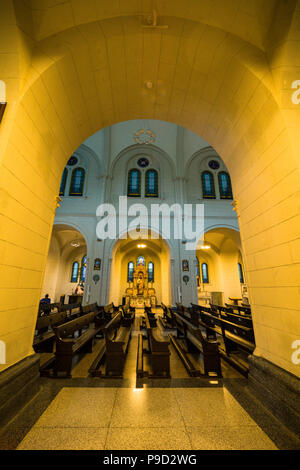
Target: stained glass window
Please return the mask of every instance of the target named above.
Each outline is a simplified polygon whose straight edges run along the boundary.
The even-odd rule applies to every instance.
[[[208,171],[206,171],[202,173],[202,182],[203,198],[215,198],[215,193],[214,178],[212,173]]]
[[[229,174],[225,172],[220,172],[218,176],[219,180],[219,184],[220,196],[222,199],[231,199],[233,198],[232,193],[231,182]]]
[[[128,263],[128,267],[127,282],[133,282],[134,265],[134,264],[132,261]]]
[[[78,160],[76,156],[73,156],[68,160],[67,165],[70,166],[75,166],[78,162]]]
[[[127,195],[133,197],[140,197],[141,195],[141,175],[139,170],[137,169],[133,169],[129,171],[128,178],[128,188]]]
[[[199,286],[200,282],[200,273],[199,260],[197,256],[196,258],[196,272],[197,286]]]
[[[71,182],[69,195],[72,196],[82,196],[83,192],[84,183],[85,175],[85,170],[82,168],[77,168],[73,170]]]
[[[243,270],[241,263],[238,263],[238,269],[239,273],[240,283],[244,283],[244,279]]]
[[[72,268],[71,281],[72,283],[76,283],[78,279],[79,269],[79,264],[77,261],[73,263]]]
[[[137,260],[137,267],[139,264],[143,264],[141,265],[145,266],[145,258],[143,256],[139,256]]]
[[[87,255],[85,255],[82,260],[81,267],[81,271],[80,280],[83,282],[85,282],[86,278],[87,259]]]
[[[146,177],[145,196],[148,197],[158,197],[158,174],[156,170],[152,169],[146,171]]]
[[[68,171],[66,167],[63,172],[60,188],[59,194],[60,196],[64,196],[65,194],[66,180],[67,182]]]
[[[150,282],[154,282],[154,266],[153,262],[149,262],[148,265],[148,281]]]
[[[202,273],[202,282],[205,283],[209,283],[208,268],[208,267],[207,263],[202,263],[201,267]]]

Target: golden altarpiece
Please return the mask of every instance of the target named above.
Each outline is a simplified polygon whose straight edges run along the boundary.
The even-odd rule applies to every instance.
[[[148,273],[146,268],[141,261],[134,270],[133,275],[133,281],[127,283],[128,286],[125,293],[126,305],[130,305],[131,307],[140,308],[156,306],[156,293],[153,287],[153,282],[148,282]]]

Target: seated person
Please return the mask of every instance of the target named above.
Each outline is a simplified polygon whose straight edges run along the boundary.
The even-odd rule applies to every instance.
[[[50,313],[51,309],[50,305],[51,303],[51,299],[49,298],[49,294],[46,294],[45,297],[40,300],[39,311],[39,316]]]
[[[51,304],[51,299],[49,298],[49,294],[46,294],[44,298],[40,300],[40,303]]]

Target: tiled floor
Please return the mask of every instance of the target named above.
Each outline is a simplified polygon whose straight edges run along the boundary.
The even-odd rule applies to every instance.
[[[276,449],[275,445],[235,399],[226,388],[203,388],[195,389],[173,388],[63,388],[18,446],[22,450],[91,449],[125,450],[136,449],[154,450],[197,449]]]

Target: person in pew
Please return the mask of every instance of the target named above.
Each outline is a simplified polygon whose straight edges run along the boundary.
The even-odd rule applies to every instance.
[[[51,309],[50,305],[51,303],[51,299],[49,298],[49,294],[46,294],[45,297],[40,300],[39,311],[39,316],[44,315],[46,315],[50,313]]]
[[[51,304],[51,299],[49,298],[49,294],[46,294],[45,297],[40,300],[40,304]]]

